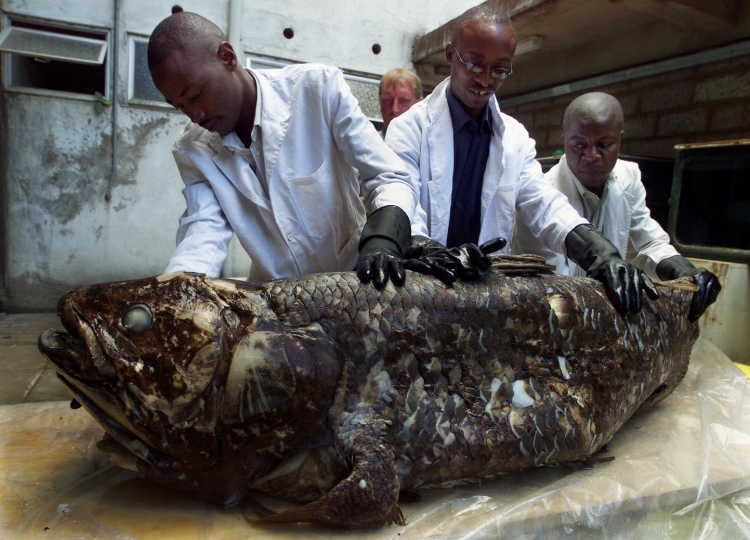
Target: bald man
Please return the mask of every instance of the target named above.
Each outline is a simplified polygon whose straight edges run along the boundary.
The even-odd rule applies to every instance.
[[[663,280],[681,277],[693,277],[699,289],[694,296],[689,315],[691,320],[697,320],[709,305],[715,301],[721,288],[717,277],[708,270],[696,268],[670,245],[668,235],[652,217],[645,203],[646,194],[637,164],[619,159],[620,146],[624,130],[624,120],[621,106],[617,99],[607,93],[593,92],[577,97],[566,109],[563,120],[563,130],[565,155],[545,176],[546,180],[566,197],[576,211],[612,242],[619,252],[648,274]],[[584,270],[568,257],[553,252],[544,246],[524,223],[518,223],[512,249],[518,253],[532,253],[542,255],[564,275],[584,276]]]
[[[234,232],[251,258],[259,279],[276,278],[317,272],[350,271],[358,264],[361,276],[382,288],[390,278],[401,284],[405,276],[402,254],[409,245],[410,217],[417,203],[416,190],[398,157],[388,148],[361,110],[338,68],[313,64],[291,66],[275,70],[248,70],[239,65],[233,48],[217,25],[194,13],[178,12],[162,21],[153,32],[148,45],[148,65],[156,87],[174,107],[192,120],[172,148],[183,181],[187,210],[180,219],[176,249],[164,272],[186,271],[218,276],[227,255],[227,247]],[[358,177],[362,179],[362,194],[372,214],[366,224]]]
[[[412,234],[426,237],[436,244],[451,247],[466,243],[483,243],[499,236],[510,241],[516,215],[551,252],[564,253],[587,269],[587,274],[603,283],[616,309],[623,315],[640,310],[644,290],[652,299],[658,296],[653,284],[638,268],[622,259],[615,247],[570,206],[565,197],[546,182],[536,156],[534,142],[520,123],[500,111],[495,93],[512,71],[512,61],[516,46],[515,30],[509,17],[487,2],[467,11],[458,19],[451,42],[446,46],[445,55],[450,67],[450,77],[437,86],[431,95],[391,122],[385,140],[402,159],[411,177],[418,179],[420,199],[416,214],[412,217]]]

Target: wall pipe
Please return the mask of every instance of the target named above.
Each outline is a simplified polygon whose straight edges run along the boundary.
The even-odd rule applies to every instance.
[[[242,0],[229,0],[229,6],[227,38],[235,52],[239,68],[244,68],[245,62],[245,53],[241,46],[242,10]],[[249,261],[249,258],[241,247],[240,248],[235,235],[233,237],[227,249],[227,256],[221,272],[221,277],[235,277],[243,274],[246,278],[248,274],[247,263],[244,261]]]
[[[117,83],[118,73],[118,64],[117,60],[119,52],[119,0],[114,0],[114,16],[112,46],[110,50],[110,54],[112,59],[112,71],[111,82],[112,94],[111,98],[112,116],[112,163],[111,174],[105,194],[105,201],[111,200],[113,186],[116,178],[117,171],[118,153],[117,136],[118,132],[117,115],[117,93],[118,87]]]
[[[241,47],[242,8],[242,0],[230,0],[229,5],[228,40],[235,52],[239,66],[244,68],[245,56],[244,51]]]

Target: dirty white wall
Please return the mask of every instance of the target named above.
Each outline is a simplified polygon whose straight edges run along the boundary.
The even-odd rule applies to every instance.
[[[126,91],[128,72],[127,35],[147,36],[176,4],[206,16],[227,32],[229,20],[229,1],[118,0],[118,74],[109,90],[116,92],[118,161],[111,200],[104,200],[112,169],[112,110],[96,115],[92,101],[78,96],[47,95],[21,90],[0,89],[0,299],[0,311],[28,311],[53,309],[59,296],[73,286],[95,282],[139,278],[160,273],[173,250],[177,219],[184,209],[179,176],[169,149],[187,119],[174,111],[126,104]],[[410,67],[411,44],[415,36],[430,31],[476,4],[480,0],[383,0],[375,2],[328,0],[241,0],[240,41],[245,52],[297,61],[321,62],[377,76],[394,67]],[[75,23],[112,31],[114,24],[114,0],[59,0],[1,0],[2,13]],[[294,29],[294,39],[283,37],[284,28]],[[371,50],[376,42],[383,50],[376,56]]]
[[[394,67],[414,68],[411,62],[412,43],[415,37],[427,33],[481,2],[476,0],[413,0],[409,1],[387,0],[371,1],[311,0],[255,0],[243,3],[242,38],[248,52],[288,58],[303,62],[319,62],[368,73],[382,74]],[[284,38],[282,32],[287,27],[293,28],[295,35],[291,40]],[[372,51],[372,45],[378,43],[383,49],[377,56]]]

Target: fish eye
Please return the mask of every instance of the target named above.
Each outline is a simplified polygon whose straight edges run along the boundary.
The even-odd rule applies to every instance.
[[[139,304],[134,306],[124,313],[121,318],[122,325],[128,332],[135,333],[140,333],[144,332],[150,328],[153,322],[153,316],[148,306],[141,304]]]

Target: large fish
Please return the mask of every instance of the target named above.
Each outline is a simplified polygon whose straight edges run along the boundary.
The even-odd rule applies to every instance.
[[[306,504],[268,517],[280,521],[314,521],[341,526],[367,526],[405,522],[398,504],[399,491],[451,485],[536,466],[572,464],[595,454],[633,414],[668,395],[684,377],[699,325],[688,322],[691,292],[662,287],[659,301],[645,300],[640,314],[624,319],[612,307],[603,288],[595,280],[548,275],[507,276],[495,268],[475,282],[459,282],[448,288],[433,278],[410,273],[405,286],[380,291],[359,282],[354,273],[319,274],[252,284],[191,274],[171,274],[138,281],[94,285],[73,290],[60,300],[58,310],[67,333],[47,330],[38,343],[76,399],[107,431],[99,446],[117,465],[139,471],[161,485],[229,505],[255,490]]]

